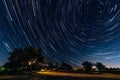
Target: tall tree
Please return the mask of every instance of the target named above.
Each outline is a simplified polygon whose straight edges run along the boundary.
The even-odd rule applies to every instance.
[[[91,71],[92,67],[92,63],[87,61],[84,61],[82,64],[86,71]]]
[[[17,48],[13,50],[14,51],[9,54],[10,55],[8,59],[8,62],[3,66],[11,69],[16,69],[20,67],[22,67],[22,66],[24,62],[23,55],[24,57],[23,50],[21,49],[17,49]]]
[[[43,55],[42,57],[41,50],[39,48],[35,48],[30,46],[31,47],[26,47],[23,49],[18,49],[12,50],[14,51],[10,53],[10,57],[8,58],[8,62],[3,66],[11,68],[15,67],[13,68],[18,68],[22,67],[25,68],[26,66],[29,70],[33,70],[32,69],[33,64],[38,63],[44,63],[45,61],[45,59]]]
[[[97,69],[100,71],[105,69],[105,65],[101,64],[103,63],[97,62],[96,65]]]
[[[41,63],[45,63],[45,59],[43,55],[42,57],[41,50],[40,49],[31,47],[26,47],[24,50],[25,54],[24,52],[25,56],[25,60],[27,64],[29,69],[31,70],[33,65],[34,64],[38,62]]]

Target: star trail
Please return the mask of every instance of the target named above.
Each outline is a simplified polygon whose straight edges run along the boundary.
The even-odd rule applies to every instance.
[[[97,62],[97,61],[105,63],[108,66],[120,67],[120,13],[120,1],[118,0],[0,0],[0,65],[4,64],[7,60],[8,57],[8,53],[12,51],[15,48],[19,48],[23,47],[28,46],[40,47],[42,49],[42,53],[45,57],[46,55],[47,60],[51,62],[55,60],[59,62],[65,62],[72,65],[73,66],[81,66],[81,62],[88,60],[93,62]]]

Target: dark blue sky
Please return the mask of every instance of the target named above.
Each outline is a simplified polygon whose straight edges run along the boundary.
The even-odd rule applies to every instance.
[[[88,60],[94,62],[98,62],[96,61],[102,62],[108,66],[116,67],[120,67],[120,14],[120,0],[0,0],[0,65],[4,64],[7,60],[8,56],[8,53],[14,49],[15,48],[19,48],[27,46],[41,47],[43,55],[47,57],[47,60],[52,61],[56,60],[60,62],[67,62],[67,63],[72,65],[73,66],[80,66],[82,61]]]

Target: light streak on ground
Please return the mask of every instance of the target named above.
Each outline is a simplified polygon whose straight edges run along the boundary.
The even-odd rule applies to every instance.
[[[120,79],[120,75],[112,74],[107,73],[97,74],[99,73],[94,74],[90,74],[80,73],[76,73],[64,72],[50,71],[47,71],[43,72],[36,72],[43,75],[52,76],[60,76],[73,77],[82,77],[80,78],[84,77],[93,78],[99,77],[97,78],[113,78]]]

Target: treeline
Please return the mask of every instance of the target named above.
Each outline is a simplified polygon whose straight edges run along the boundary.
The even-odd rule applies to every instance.
[[[52,64],[45,60],[47,59],[43,56],[40,48],[37,48],[29,46],[30,47],[21,48],[17,48],[13,50],[13,51],[9,53],[9,57],[8,60],[3,67],[0,67],[0,70],[28,70],[26,71],[39,70],[43,69],[46,70],[50,69],[59,70],[74,70],[72,66],[63,62],[61,63],[56,62],[58,61],[54,61],[54,63],[52,63]],[[108,70],[106,71],[113,70],[119,70],[119,68],[108,68],[100,62],[94,63],[88,61],[84,61],[81,65],[83,66],[83,70],[87,71],[91,71],[93,70],[93,66],[94,66],[96,71],[104,71]]]

